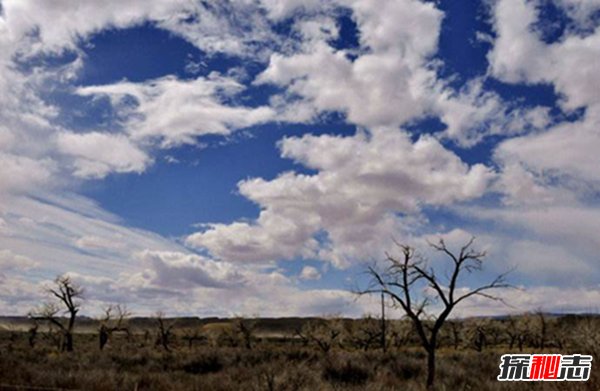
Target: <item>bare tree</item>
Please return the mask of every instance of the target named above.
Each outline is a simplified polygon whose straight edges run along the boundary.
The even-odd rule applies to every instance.
[[[456,321],[450,321],[447,323],[450,327],[451,337],[451,343],[454,349],[454,350],[458,350],[462,341],[463,326],[464,326],[462,322]]]
[[[304,324],[301,330],[296,330],[296,335],[300,337],[305,344],[314,343],[323,353],[327,354],[334,346],[338,344],[343,331],[343,326],[340,319],[321,319],[317,320],[312,320]]]
[[[236,317],[233,324],[234,328],[246,349],[252,349],[252,345],[255,338],[255,330],[257,326],[257,321],[254,319],[245,319],[242,317]]]
[[[445,255],[451,263],[449,272],[445,282],[438,276],[433,268],[428,266],[426,260],[415,251],[414,247],[398,244],[402,253],[402,258],[396,258],[388,254],[387,258],[388,268],[382,271],[374,267],[369,267],[368,273],[371,277],[370,285],[365,290],[358,290],[357,294],[364,294],[383,293],[391,297],[394,303],[401,308],[414,325],[421,344],[427,355],[427,387],[432,390],[435,377],[435,356],[438,343],[438,334],[444,323],[457,305],[470,297],[479,296],[494,300],[501,300],[487,292],[494,289],[510,287],[505,281],[506,273],[499,275],[489,283],[467,291],[459,287],[459,276],[482,270],[482,262],[486,255],[485,251],[476,251],[472,247],[475,238],[471,238],[460,250],[458,254],[453,253],[446,245],[443,239],[439,239],[438,243],[429,243],[432,248]],[[426,310],[430,305],[441,303],[441,310],[436,314],[429,314]]]
[[[366,351],[372,347],[381,346],[382,342],[382,327],[380,319],[369,316],[351,323],[355,330],[352,330],[352,343]]]
[[[119,304],[115,305],[110,305],[104,308],[104,314],[100,320],[99,333],[99,347],[102,351],[114,332],[125,332],[129,337],[129,329],[127,325],[127,320],[132,314],[127,310],[126,306],[122,306]]]
[[[412,322],[404,319],[399,320],[391,321],[389,325],[390,333],[391,344],[396,347],[402,347],[406,346],[410,344],[414,338],[414,326]]]
[[[488,345],[487,330],[487,324],[485,320],[478,319],[469,323],[467,331],[467,335],[468,341],[470,345],[474,350],[478,352],[482,352],[484,348]]]
[[[530,339],[531,335],[531,320],[529,316],[525,315],[520,315],[522,316],[516,317],[512,316],[508,318],[508,323],[506,329],[506,333],[508,337],[509,347],[511,350],[516,343],[520,351],[523,351],[523,348],[526,342]]]
[[[54,287],[47,288],[47,292],[55,301],[45,303],[40,309],[35,310],[30,313],[30,317],[35,320],[44,320],[57,327],[63,336],[61,350],[66,351],[73,351],[73,331],[77,314],[80,308],[83,289],[74,283],[69,276],[63,275],[56,278],[54,282]],[[68,316],[66,320],[58,315],[62,313]]]
[[[175,320],[168,321],[164,316],[163,312],[159,312],[155,315],[156,319],[157,330],[158,332],[157,337],[155,345],[157,346],[161,345],[166,351],[170,351],[169,345],[171,340],[172,330],[176,324]]]

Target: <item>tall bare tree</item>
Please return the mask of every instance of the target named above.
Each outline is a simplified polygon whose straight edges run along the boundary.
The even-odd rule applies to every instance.
[[[30,313],[30,317],[36,320],[44,320],[57,327],[63,336],[61,349],[64,351],[73,351],[73,331],[77,315],[80,309],[83,292],[82,288],[74,283],[69,276],[64,275],[57,277],[54,281],[54,286],[47,288],[46,291],[53,300],[46,303],[39,309],[35,310]],[[60,315],[67,315],[66,320]]]
[[[471,238],[457,253],[452,252],[441,238],[437,243],[429,243],[432,248],[445,255],[450,262],[450,266],[445,279],[440,278],[433,267],[428,266],[427,261],[411,246],[398,244],[402,254],[400,259],[387,254],[387,268],[383,270],[373,267],[368,267],[368,273],[371,277],[370,285],[365,289],[358,290],[357,294],[364,294],[383,293],[391,298],[395,305],[399,306],[413,323],[421,344],[427,355],[427,378],[426,383],[429,390],[433,388],[435,377],[436,349],[438,345],[438,335],[444,323],[458,304],[473,296],[479,296],[494,300],[501,300],[496,296],[490,295],[489,290],[510,287],[505,281],[506,273],[499,275],[489,283],[466,291],[459,285],[459,277],[482,269],[483,260],[487,254],[483,251],[476,251],[472,247],[475,238]],[[438,304],[442,306],[437,313],[428,313],[427,308],[432,304]]]
[[[157,337],[155,345],[157,346],[161,346],[167,351],[171,351],[169,346],[173,335],[172,331],[176,323],[175,319],[168,320],[162,312],[157,312],[155,316],[157,329]]]

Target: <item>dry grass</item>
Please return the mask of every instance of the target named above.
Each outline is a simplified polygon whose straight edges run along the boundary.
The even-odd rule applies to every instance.
[[[255,341],[252,349],[239,346],[214,345],[207,341],[195,344],[190,348],[180,335],[176,335],[170,353],[156,346],[140,332],[128,340],[122,335],[115,337],[103,352],[98,349],[96,338],[93,334],[76,334],[74,353],[59,353],[50,341],[40,335],[34,349],[29,346],[26,333],[19,331],[0,331],[0,390],[12,390],[8,385],[91,391],[118,390],[249,390],[416,390],[423,390],[425,356],[417,346],[391,347],[385,354],[379,349],[362,349],[347,342],[338,344],[326,353],[309,343],[305,345],[296,339]],[[439,348],[436,390],[600,390],[600,371],[593,369],[590,381],[583,383],[500,383],[496,381],[500,354],[510,352],[505,344],[486,348],[479,352],[464,343],[457,351],[449,345]],[[559,352],[586,353],[569,347]],[[528,346],[526,352],[539,352]],[[558,351],[552,346],[545,351]]]

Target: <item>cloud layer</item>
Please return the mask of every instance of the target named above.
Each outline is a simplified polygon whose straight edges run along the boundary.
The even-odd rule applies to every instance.
[[[369,307],[358,302],[331,276],[330,268],[351,278],[365,264],[394,249],[394,240],[422,243],[432,235],[479,236],[492,253],[491,271],[517,265],[517,279],[529,290],[509,298],[524,310],[539,307],[571,311],[586,309],[597,299],[598,210],[600,129],[600,38],[597,1],[555,0],[567,21],[560,31],[543,21],[541,3],[523,0],[502,0],[484,3],[490,31],[473,34],[488,41],[487,71],[461,83],[444,74],[445,60],[438,49],[448,16],[433,3],[415,0],[261,1],[232,1],[217,5],[193,1],[45,2],[2,0],[0,11],[0,312],[16,313],[39,300],[40,287],[56,274],[67,271],[88,287],[90,306],[129,300],[142,311],[170,308],[178,313],[221,314],[313,314],[337,312],[359,315]],[[233,190],[260,208],[256,219],[245,216],[228,223],[198,222],[204,225],[175,240],[133,227],[79,193],[91,182],[118,175],[145,175],[167,149],[174,157],[182,146],[199,146],[208,136],[225,139],[254,126],[277,124],[280,128],[297,124],[311,125],[315,130],[299,136],[282,137],[276,147],[281,158],[294,163],[295,169],[270,178],[246,177]],[[228,69],[189,77],[168,74],[142,81],[121,80],[109,84],[81,85],[80,76],[92,36],[111,29],[124,30],[135,26],[162,29],[194,46],[208,59],[220,57],[238,61]],[[85,102],[82,111],[100,103],[108,107],[108,126],[71,126],[62,115],[74,108],[53,96],[57,91]],[[559,99],[554,103],[531,103],[489,86],[499,82],[518,88],[551,87]],[[355,133],[341,135],[327,127],[332,116],[355,128]],[[434,133],[421,122],[434,118],[442,128]],[[561,290],[564,298],[551,305],[544,298]],[[476,301],[465,312],[476,313],[485,305]],[[357,31],[348,33],[342,18]],[[301,263],[294,273],[287,264]]]

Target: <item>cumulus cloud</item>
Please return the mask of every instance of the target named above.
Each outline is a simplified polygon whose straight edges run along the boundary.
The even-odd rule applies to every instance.
[[[531,27],[538,19],[535,3],[522,0],[502,0],[497,2],[494,11],[494,25],[498,36],[494,43],[493,49],[488,55],[492,74],[508,82],[543,83],[552,83],[557,90],[565,96],[562,102],[564,109],[571,110],[582,106],[598,104],[600,100],[598,92],[600,88],[600,77],[596,71],[600,56],[600,31],[596,30],[593,34],[582,36],[575,34],[569,34],[559,41],[547,45]]]
[[[271,56],[268,68],[256,78],[255,84],[270,83],[286,87],[286,94],[292,99],[297,95],[320,112],[337,111],[346,113],[349,122],[366,126],[398,125],[425,112],[424,97],[426,90],[435,79],[434,71],[425,67],[428,58],[436,49],[442,14],[432,4],[409,0],[393,2],[352,1],[347,4],[353,11],[353,16],[359,28],[361,46],[366,51],[352,61],[344,50],[336,50],[323,40],[316,40],[301,52],[287,56],[275,53]],[[286,116],[286,103],[278,108]]]
[[[491,74],[511,83],[551,83],[561,96],[560,104],[563,110],[570,111],[584,106],[585,113],[577,120],[558,124],[541,131],[506,140],[496,148],[495,159],[514,173],[517,165],[528,175],[537,179],[538,188],[551,189],[555,193],[568,189],[579,197],[584,197],[590,187],[594,189],[598,188],[597,160],[600,138],[597,130],[600,122],[600,78],[596,70],[600,64],[600,30],[596,29],[584,35],[573,29],[568,29],[558,41],[547,44],[533,27],[540,19],[535,3],[519,0],[504,0],[497,2],[493,10],[495,28],[498,36],[488,56]],[[584,4],[578,1],[562,1],[558,4],[565,8],[571,16],[580,19],[596,10],[598,5],[591,2]]]
[[[549,121],[549,107],[520,108],[518,103],[504,100],[497,93],[483,89],[483,78],[473,79],[458,90],[437,76],[437,68],[445,65],[438,60],[432,60],[437,48],[443,14],[433,4],[410,0],[392,2],[352,1],[344,2],[351,10],[359,32],[360,50],[336,49],[330,45],[331,38],[336,36],[337,31],[324,21],[302,24],[302,31],[313,31],[318,27],[319,34],[309,34],[300,50],[291,54],[272,53],[268,66],[253,82],[258,85],[274,84],[285,88],[285,93],[271,97],[271,104],[278,112],[278,118],[287,121],[317,121],[321,113],[334,112],[344,113],[348,122],[366,127],[397,126],[431,115],[439,116],[446,126],[445,136],[469,148],[491,135],[506,136],[529,132],[545,127]]]
[[[282,155],[319,172],[314,175],[285,173],[270,181],[257,178],[244,181],[239,184],[239,192],[262,207],[256,223],[236,222],[229,225],[217,224],[210,226],[208,230],[188,236],[187,243],[193,246],[206,248],[216,257],[228,260],[273,260],[284,258],[322,256],[340,266],[348,264],[349,260],[380,253],[395,233],[403,234],[402,221],[396,214],[418,215],[421,207],[428,205],[443,205],[475,198],[483,194],[495,173],[483,165],[468,166],[431,136],[423,136],[414,144],[406,133],[398,130],[378,129],[369,133],[360,132],[351,137],[305,135],[300,138],[285,138],[280,145]],[[319,233],[326,233],[325,244],[316,239]],[[405,222],[414,222],[407,216]]]

